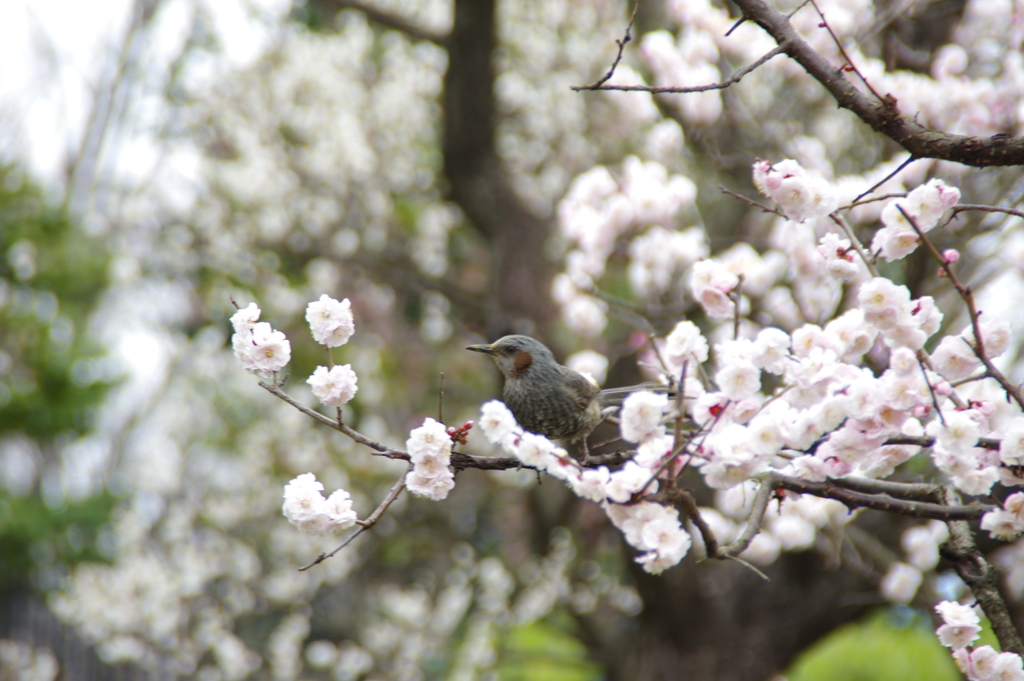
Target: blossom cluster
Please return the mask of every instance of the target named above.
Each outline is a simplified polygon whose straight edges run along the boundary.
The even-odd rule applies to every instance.
[[[645,295],[665,292],[673,280],[673,275],[707,254],[708,248],[702,229],[693,228],[680,232],[672,229],[677,215],[694,204],[697,189],[691,180],[681,175],[672,175],[658,162],[629,157],[623,162],[618,179],[605,166],[597,166],[576,178],[557,209],[560,232],[571,248],[566,257],[567,271],[553,281],[553,299],[561,306],[563,319],[570,327],[592,337],[600,333],[607,323],[604,304],[586,293],[604,273],[607,261],[613,252],[618,238],[638,228],[647,228],[631,244],[632,265],[629,275],[634,288]]]
[[[758,160],[753,167],[753,182],[759,191],[773,200],[788,218],[799,222],[808,219],[823,217],[834,211],[839,205],[838,196],[831,184],[821,177],[807,171],[797,161],[787,159],[774,164],[765,160]]]
[[[350,495],[345,489],[338,489],[325,499],[321,493],[324,488],[313,473],[304,473],[292,480],[284,487],[284,502],[282,510],[285,517],[303,533],[324,537],[353,526],[357,521],[357,515],[353,509]]]
[[[692,542],[690,535],[681,524],[676,510],[657,503],[633,500],[654,489],[655,474],[671,453],[671,441],[663,435],[662,417],[668,397],[641,390],[627,397],[622,407],[623,431],[641,444],[636,457],[617,471],[610,471],[608,467],[584,468],[564,450],[542,435],[523,431],[505,404],[496,400],[485,403],[482,408],[480,425],[486,437],[529,466],[562,480],[580,497],[600,503],[615,526],[622,531],[627,542],[643,552],[637,559],[646,571],[657,574],[678,563],[688,552]]]
[[[413,493],[435,500],[444,500],[454,485],[454,475],[450,467],[450,457],[453,443],[452,435],[442,423],[428,417],[421,426],[411,431],[406,445],[413,467],[406,480],[406,487]]]
[[[889,261],[901,259],[914,251],[920,243],[920,238],[914,226],[923,233],[931,231],[938,223],[939,219],[946,210],[956,205],[961,197],[959,189],[947,186],[942,180],[934,179],[910,192],[905,199],[899,199],[889,202],[882,211],[881,218],[884,227],[876,232],[872,244],[872,251],[878,252]]]
[[[290,361],[291,353],[290,343],[282,332],[274,330],[268,322],[258,322],[261,312],[254,302],[245,308],[238,310],[230,319],[234,330],[232,344],[235,356],[240,360],[247,371],[260,374],[272,374],[282,369]]]
[[[972,607],[952,601],[943,601],[936,605],[935,609],[943,621],[935,633],[943,645],[952,649],[953,658],[964,675],[971,681],[1024,681],[1024,662],[1020,656],[1011,652],[998,652],[988,645],[978,646],[972,650],[969,646],[980,637],[981,626],[979,616]]]

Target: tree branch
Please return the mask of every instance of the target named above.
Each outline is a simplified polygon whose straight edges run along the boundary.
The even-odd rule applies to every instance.
[[[1007,606],[998,589],[998,574],[977,549],[970,527],[965,520],[947,522],[950,532],[950,539],[940,547],[941,555],[951,561],[958,574],[968,586],[988,618],[1003,651],[1024,655],[1024,643],[1012,621]],[[952,487],[944,487],[941,498],[950,507],[956,507],[961,501],[958,494]]]
[[[378,9],[366,3],[355,0],[320,0],[320,4],[326,9],[331,10],[336,13],[346,9],[351,9],[362,13],[373,22],[385,27],[405,34],[413,39],[429,41],[440,46],[444,46],[448,36],[439,34],[413,24],[401,17]]]
[[[904,148],[915,158],[935,158],[977,167],[1019,165],[1024,163],[1024,137],[1001,135],[986,137],[958,135],[928,129],[900,111],[895,97],[891,94],[884,95],[881,102],[854,86],[846,76],[845,65],[837,67],[831,64],[811,47],[793,28],[787,16],[775,11],[762,0],[735,0],[744,17],[756,23],[772,37],[785,53],[801,65],[808,74],[824,86],[840,106],[852,112],[874,130],[888,137]]]

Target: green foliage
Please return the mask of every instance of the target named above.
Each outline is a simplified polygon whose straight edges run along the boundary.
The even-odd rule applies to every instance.
[[[106,493],[88,499],[82,503],[69,505],[60,509],[51,509],[37,496],[17,497],[0,488],[0,544],[4,549],[0,554],[0,585],[19,580],[23,575],[31,573],[36,567],[67,566],[82,561],[103,561],[107,559],[96,548],[97,531],[108,519],[117,499]]]
[[[72,442],[90,428],[93,413],[111,384],[99,355],[99,347],[82,332],[106,282],[109,258],[105,244],[74,227],[63,212],[47,205],[41,190],[30,182],[16,165],[0,165],[0,444],[5,436],[30,439],[41,459],[32,462],[36,476],[52,461],[61,443]],[[32,488],[17,490],[17,495],[0,486],[0,591],[13,581],[22,581],[38,567],[69,565],[80,560],[102,560],[95,543],[98,530],[107,522],[114,502],[110,496],[102,495],[71,506],[51,509]],[[0,450],[0,466],[5,461]]]
[[[921,613],[913,612],[909,618],[900,619],[894,611],[883,611],[865,620],[841,628],[801,655],[785,678],[792,681],[957,681],[962,678],[948,650],[941,645],[935,635],[932,623]]]
[[[547,621],[540,621],[527,626],[512,630],[503,643],[499,668],[500,678],[504,681],[588,681],[604,678],[601,668],[588,659],[585,646],[564,628]]]
[[[82,432],[88,429],[91,409],[98,404],[108,386],[97,374],[94,358],[99,349],[80,333],[105,283],[109,257],[103,244],[74,228],[62,213],[46,206],[40,190],[25,180],[21,171],[11,166],[0,166],[0,297],[0,433],[14,430],[38,440],[47,440],[64,431]]]

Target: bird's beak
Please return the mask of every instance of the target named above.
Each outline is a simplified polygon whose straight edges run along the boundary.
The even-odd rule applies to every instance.
[[[491,355],[497,354],[497,351],[490,345],[480,344],[475,345],[471,345],[464,348],[467,350],[479,352]]]

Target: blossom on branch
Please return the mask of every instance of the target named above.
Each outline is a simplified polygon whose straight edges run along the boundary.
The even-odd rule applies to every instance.
[[[232,337],[232,344],[235,355],[242,363],[248,372],[261,374],[272,374],[282,369],[290,360],[290,343],[282,332],[274,330],[268,322],[257,322],[261,312],[254,302],[247,307],[238,311],[230,318],[235,331]]]
[[[406,480],[406,487],[413,493],[435,500],[444,500],[454,485],[454,475],[450,467],[450,458],[452,447],[452,441],[444,424],[428,417],[422,426],[411,431],[406,446],[413,468]]]
[[[311,387],[313,393],[326,407],[339,407],[350,401],[355,395],[358,389],[357,382],[357,377],[350,365],[336,365],[329,369],[323,366],[318,366],[307,382]]]
[[[323,484],[317,481],[313,473],[306,473],[298,476],[287,484],[284,489],[283,515],[303,533],[324,537],[355,525],[357,518],[349,493],[339,488],[326,499],[322,496]]]
[[[328,347],[338,347],[348,342],[354,332],[354,320],[349,299],[345,299],[340,302],[323,293],[318,301],[310,302],[307,307],[305,317],[310,326],[314,340]]]

